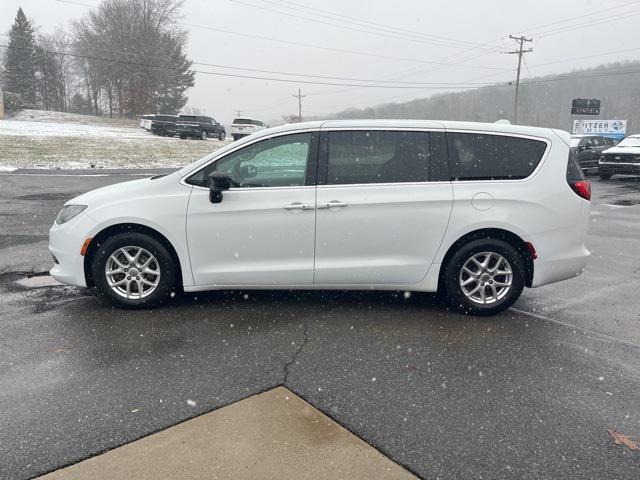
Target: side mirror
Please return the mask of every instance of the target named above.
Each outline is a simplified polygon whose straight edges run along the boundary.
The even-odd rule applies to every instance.
[[[221,172],[213,171],[209,176],[209,187],[210,191],[209,196],[210,202],[215,204],[217,203],[221,203],[223,198],[223,194],[222,192],[229,189],[231,185],[231,178],[228,174]]]

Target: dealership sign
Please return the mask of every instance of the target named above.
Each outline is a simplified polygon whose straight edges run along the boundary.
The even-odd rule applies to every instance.
[[[626,128],[627,120],[588,120],[574,120],[573,127],[573,134],[594,134],[617,138],[623,138],[626,132]]]
[[[601,100],[597,99],[573,99],[572,104],[571,115],[600,115]]]

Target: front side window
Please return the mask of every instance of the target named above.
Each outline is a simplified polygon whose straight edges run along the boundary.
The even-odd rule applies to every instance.
[[[377,183],[420,182],[427,181],[429,167],[428,162],[428,135],[424,132],[380,131],[339,131],[328,133],[328,142],[326,146],[327,166],[327,184],[364,184]]]
[[[452,175],[455,180],[486,180],[509,179],[522,179],[531,175],[541,160],[548,145],[542,141],[523,138],[498,135],[473,133],[447,133]]]
[[[299,133],[264,140],[235,151],[210,164],[190,177],[186,183],[203,187],[209,187],[209,174],[215,171],[225,172],[231,176],[233,188],[303,186],[305,182],[311,142],[311,133]]]

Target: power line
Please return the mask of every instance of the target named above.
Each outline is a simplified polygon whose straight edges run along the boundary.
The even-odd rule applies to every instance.
[[[246,75],[198,70],[190,70],[194,73],[235,78],[241,78],[279,82],[320,85],[344,86],[368,88],[377,88],[423,90],[450,88],[460,89],[473,88],[499,88],[511,86],[511,82],[501,84],[461,83],[427,83],[415,85],[381,85],[372,80],[368,84],[327,82]],[[164,65],[158,65],[124,60],[114,59],[43,49],[43,52],[47,53],[92,60],[138,66],[146,68],[162,69],[176,71],[181,71],[181,69]],[[627,75],[640,73],[640,69],[615,72],[605,72],[598,74],[583,75],[569,74],[547,79],[533,80],[520,82],[520,85],[553,82],[581,78],[592,78]],[[12,47],[0,44],[2,48],[11,48],[23,50],[29,50],[25,47]]]
[[[614,7],[598,10],[589,13],[560,20],[555,21],[547,24],[531,27],[525,30],[531,34],[536,31],[543,29],[547,27],[557,25],[563,23],[572,22],[580,19],[589,17],[613,10],[618,10],[627,6],[635,4],[636,5],[640,3],[640,0],[636,0],[618,5]]]
[[[231,0],[232,2],[253,8],[295,18],[335,27],[382,37],[405,41],[409,41],[422,44],[441,46],[446,46],[454,48],[479,49],[483,47],[462,46],[441,41],[429,40],[423,40],[411,37],[401,36],[385,33],[377,30],[375,31],[338,24],[331,22],[294,14],[257,5],[239,0]]]
[[[307,74],[300,74],[296,73],[228,66],[198,62],[192,62],[196,64],[220,68],[246,70],[256,72],[268,73],[289,76],[297,76],[314,78],[335,80],[347,82],[352,81],[357,82],[390,84],[389,87],[394,88],[400,84],[409,86],[424,87],[437,87],[459,85],[451,82],[415,82],[393,81],[376,80],[348,77],[342,77]],[[157,65],[129,60],[125,60],[118,58],[107,58],[90,55],[57,51],[42,49],[47,53],[99,61],[129,65],[134,65],[146,68],[163,69],[177,71],[181,71],[181,69],[165,65]],[[217,72],[204,71],[191,69],[193,72],[206,74],[226,76],[241,78],[248,78],[279,81],[286,81],[283,79],[277,79],[266,77],[242,75]],[[306,83],[324,85],[336,85],[359,86],[361,84],[314,82],[291,79],[290,82]],[[0,45],[0,47],[27,50],[27,47],[14,47],[6,45]],[[377,85],[365,85],[372,87]]]
[[[190,69],[194,73],[227,77],[236,78],[241,78],[279,82],[321,85],[362,87],[367,88],[413,89],[441,89],[445,87],[465,88],[467,86],[450,83],[428,83],[413,85],[389,85],[350,83],[328,82],[294,79],[277,78],[260,76],[255,76],[198,70]],[[164,65],[155,65],[146,63],[124,60],[100,57],[95,56],[48,50],[42,50],[47,53],[106,62],[116,63],[128,65],[133,65],[146,68],[161,69],[175,71],[181,71],[181,69]],[[30,50],[25,47],[12,47],[0,44],[0,47],[24,50]],[[372,82],[376,80],[366,80]]]
[[[533,40],[529,38],[522,36],[518,37],[511,35],[509,35],[510,38],[517,41],[519,45],[518,51],[504,52],[507,54],[517,54],[518,58],[517,77],[515,91],[514,114],[514,124],[517,124],[519,91],[521,70],[522,60],[524,54],[534,51],[530,48],[525,51],[523,47],[525,42],[533,42]]]
[[[598,54],[576,57],[566,58],[562,60],[553,61],[531,65],[530,67],[534,68],[551,65],[564,63],[568,63],[572,61],[589,59],[599,57],[606,56],[640,50],[640,46],[635,48],[625,49],[613,51],[605,52]]]
[[[543,38],[566,33],[576,30],[608,23],[615,21],[627,20],[631,17],[639,15],[640,11],[634,10],[624,12],[624,16],[621,13],[598,19],[594,19],[579,23],[542,32],[535,35],[539,38]]]
[[[400,28],[345,15],[299,4],[295,2],[283,0],[257,0],[263,3],[271,4],[279,8],[285,8],[304,13],[308,15],[315,15],[323,18],[327,18],[344,23],[360,26],[371,29],[372,28],[378,31],[386,31],[390,33],[420,38],[444,44],[454,45],[459,48],[482,47],[486,47],[491,45],[475,42],[471,42],[459,39],[428,34],[412,30]]]

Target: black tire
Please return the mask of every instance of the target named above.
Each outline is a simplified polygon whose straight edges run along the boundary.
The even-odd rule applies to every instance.
[[[599,172],[600,179],[606,181],[611,179],[612,178],[612,174],[610,173]]]
[[[232,135],[233,140],[236,141],[241,137],[237,135]]]
[[[109,238],[103,243],[98,245],[92,260],[92,276],[96,289],[98,297],[106,300],[117,307],[133,309],[149,308],[157,306],[166,301],[176,289],[176,265],[168,251],[158,240],[141,233],[131,232],[118,234]],[[155,289],[149,294],[141,298],[126,298],[118,293],[109,285],[105,271],[109,259],[112,254],[123,247],[137,247],[145,250],[155,257],[160,273],[159,281]]]
[[[511,307],[519,297],[525,285],[525,265],[521,254],[510,244],[502,240],[488,238],[470,241],[459,248],[449,260],[443,272],[442,285],[444,289],[443,293],[448,303],[453,309],[465,314],[486,316],[497,314]],[[461,282],[463,266],[473,257],[484,252],[494,253],[503,257],[510,265],[512,274],[510,289],[505,292],[503,296],[497,295],[499,298],[491,303],[479,303],[467,297],[462,290]],[[506,277],[495,275],[496,282],[505,282]],[[485,281],[493,283],[494,277],[488,277]],[[486,293],[489,288],[488,282],[484,289]],[[482,271],[478,266],[478,272]],[[484,281],[481,285],[485,285]]]
[[[226,136],[226,132],[223,131],[218,134],[218,140],[223,141],[225,140]]]
[[[181,134],[179,135],[180,139],[184,140],[188,137],[185,135]]]

